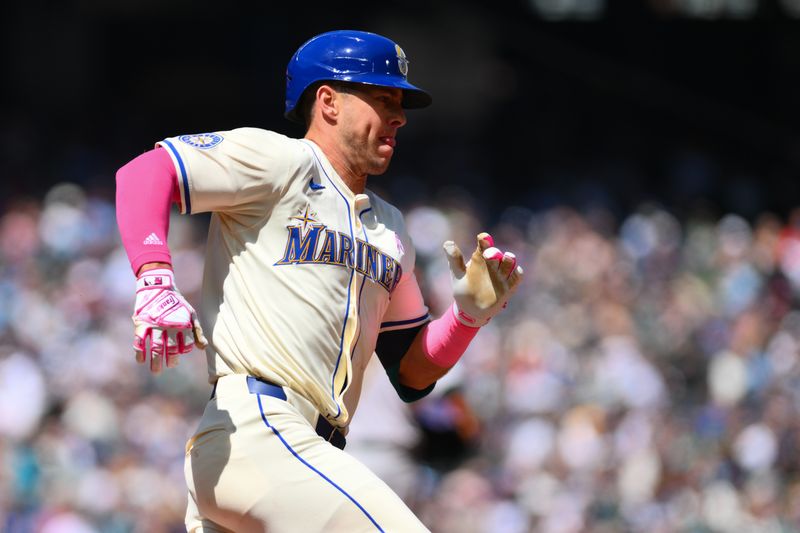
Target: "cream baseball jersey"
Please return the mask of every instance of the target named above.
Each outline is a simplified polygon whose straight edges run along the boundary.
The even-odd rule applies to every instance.
[[[364,369],[373,353],[379,332],[418,326],[430,319],[413,271],[415,255],[400,212],[373,193],[353,194],[333,169],[321,150],[312,142],[254,128],[243,128],[230,131],[175,137],[156,143],[168,151],[177,170],[183,213],[211,212],[200,318],[211,342],[207,350],[210,382],[229,374],[249,374],[285,386],[307,399],[334,425],[345,427],[357,404]]]

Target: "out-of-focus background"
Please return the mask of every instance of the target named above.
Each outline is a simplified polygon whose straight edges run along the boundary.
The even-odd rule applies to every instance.
[[[404,209],[418,252],[418,275],[434,315],[450,304],[449,279],[439,244],[452,237],[465,249],[484,228],[520,257],[527,279],[508,309],[483,329],[455,371],[439,384],[431,397],[410,407],[396,401],[380,368],[372,369],[348,448],[389,482],[434,532],[800,532],[800,127],[800,0],[547,0],[260,5],[180,0],[28,2],[5,5],[0,23],[0,307],[0,531],[53,533],[182,531],[185,500],[182,450],[210,392],[200,351],[156,379],[132,360],[130,318],[135,284],[115,226],[114,175],[117,168],[165,136],[255,126],[298,136],[303,132],[282,118],[284,66],[295,49],[315,33],[340,28],[370,29],[398,40],[410,58],[410,80],[433,92],[430,110],[410,112],[391,170],[370,186]],[[193,302],[198,300],[207,216],[175,217],[169,234],[180,288]]]

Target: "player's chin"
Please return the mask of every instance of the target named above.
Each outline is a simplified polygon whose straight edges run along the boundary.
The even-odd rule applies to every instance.
[[[371,162],[371,168],[369,174],[372,175],[379,175],[385,173],[387,170],[391,161],[391,153],[387,156],[382,156],[380,155],[374,158]]]
[[[388,170],[390,160],[387,160],[379,162],[375,162],[372,166],[368,174],[374,176],[380,175],[384,173]]]

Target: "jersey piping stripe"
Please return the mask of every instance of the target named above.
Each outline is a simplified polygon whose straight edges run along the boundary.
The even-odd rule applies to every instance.
[[[261,398],[261,394],[256,394],[261,417],[266,426],[276,435],[289,452],[303,464],[335,488],[351,501],[372,523],[381,533],[385,532],[381,527],[365,508],[352,496],[336,483],[309,463],[298,454],[284,438],[276,428],[270,425],[264,413]]]
[[[338,418],[341,414],[341,407],[336,399],[335,386],[336,377],[342,357],[344,345],[344,340],[347,322],[349,317],[350,297],[352,283],[354,271],[352,269],[348,285],[348,296],[344,319],[341,334],[339,351],[331,380],[331,396],[337,406],[337,415],[333,418]],[[310,148],[313,155],[325,176],[331,185],[341,196],[347,207],[350,232],[350,238],[355,241],[350,205],[347,199],[328,174],[324,166],[318,156],[314,147],[309,144],[305,143]],[[343,388],[347,382],[350,376],[346,376]]]
[[[347,323],[349,316],[349,311],[351,294],[351,290],[350,290],[354,276],[355,271],[351,270],[348,284],[347,311],[344,319],[340,336],[340,345],[336,363],[332,377],[331,388],[331,392],[332,398],[336,399],[335,392],[335,380],[343,352],[345,335]],[[341,415],[341,409],[337,401],[337,412],[336,419]],[[347,384],[347,380],[348,376],[347,376],[342,385],[342,392]]]
[[[358,298],[358,307],[357,307],[359,314],[361,307],[361,297],[363,293],[364,286],[367,279],[365,275],[362,279],[361,285],[359,289]],[[357,346],[360,339],[360,330],[357,336],[352,348],[352,352],[355,352]]]
[[[183,197],[186,214],[191,214],[191,203],[189,193],[188,177],[184,163],[177,150],[173,144],[169,140],[165,139],[163,142],[166,144],[178,162],[183,186]]]
[[[368,276],[363,276],[358,295],[358,307],[357,307],[359,314],[361,307],[361,300],[365,283]],[[366,231],[366,227],[363,227],[363,232],[364,238],[366,243],[369,244],[368,236]],[[352,351],[354,352],[360,339],[360,332],[356,339],[356,341],[353,345]],[[363,211],[359,214],[359,218],[365,213],[372,208],[367,208],[369,209]]]
[[[427,312],[426,314],[416,318],[407,320],[397,321],[393,321],[385,322],[381,323],[381,328],[399,326],[404,325],[408,325],[425,320],[429,318],[429,314]]]

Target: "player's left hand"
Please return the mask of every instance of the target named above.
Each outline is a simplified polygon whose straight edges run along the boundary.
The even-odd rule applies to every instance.
[[[137,277],[137,288],[135,308],[132,318],[134,323],[134,347],[137,362],[144,363],[150,360],[150,368],[153,373],[160,372],[165,361],[167,367],[177,366],[179,355],[190,353],[195,345],[203,350],[207,344],[195,311],[175,286],[173,271],[162,268],[145,271]]]
[[[443,246],[447,255],[451,272],[455,304],[456,315],[463,324],[473,327],[480,327],[488,323],[490,319],[502,310],[518,287],[523,277],[523,269],[519,266],[513,253],[501,251],[494,247],[494,241],[488,233],[482,233],[477,236],[477,246],[469,261],[465,263],[463,254],[453,241],[446,241]]]

